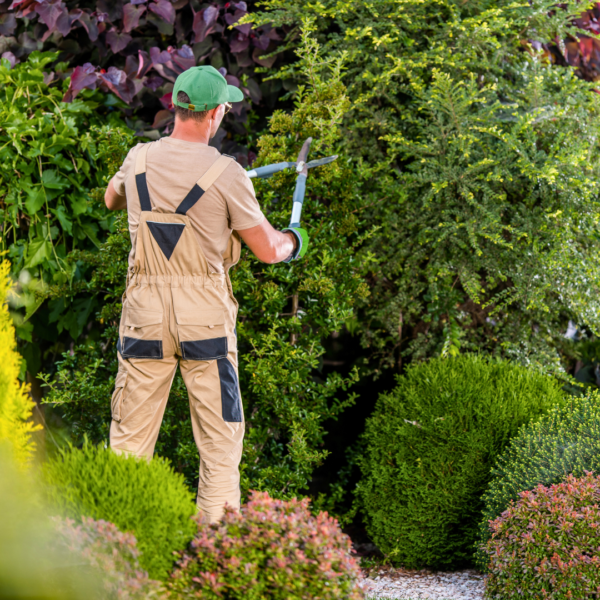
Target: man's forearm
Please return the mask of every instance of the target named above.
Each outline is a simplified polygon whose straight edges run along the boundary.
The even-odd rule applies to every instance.
[[[106,206],[110,210],[119,210],[126,209],[127,205],[126,198],[124,195],[122,196],[117,193],[114,187],[112,178],[109,183],[104,197]]]
[[[247,229],[238,231],[241,237],[258,259],[265,263],[272,264],[280,262],[284,260],[290,256],[296,247],[296,241],[295,236],[291,233],[283,233],[273,228],[266,218],[260,225]]]

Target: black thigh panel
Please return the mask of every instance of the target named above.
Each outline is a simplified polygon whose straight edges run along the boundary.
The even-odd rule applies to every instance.
[[[240,395],[237,374],[231,362],[226,358],[219,358],[217,363],[219,374],[221,392],[222,412],[224,422],[233,422],[240,423],[243,421]]]
[[[213,360],[227,357],[228,349],[227,337],[219,337],[210,339],[194,341],[180,341],[182,357],[186,360]]]
[[[127,337],[123,337],[123,343],[120,349],[121,354],[123,358],[140,358],[163,359],[163,353],[162,340],[149,340]]]

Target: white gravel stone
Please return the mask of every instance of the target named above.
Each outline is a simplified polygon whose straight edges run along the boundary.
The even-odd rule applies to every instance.
[[[419,599],[440,600],[483,600],[485,578],[482,574],[472,570],[461,571],[449,573],[443,572],[413,571],[387,568],[378,572],[373,572],[362,580],[361,586],[364,590],[368,599],[405,599],[415,600]]]

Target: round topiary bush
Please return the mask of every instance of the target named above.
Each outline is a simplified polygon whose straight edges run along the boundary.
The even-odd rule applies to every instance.
[[[548,488],[541,485],[530,491],[521,492],[517,502],[511,502],[509,509],[491,523],[492,535],[486,546],[486,552],[489,557],[489,575],[487,579],[485,597],[505,600],[529,598],[553,600],[570,600],[588,598],[597,598],[600,593],[600,478],[588,473],[581,480],[569,475],[564,483],[556,484]]]
[[[532,489],[541,484],[546,486],[562,481],[569,473],[579,478],[587,471],[600,472],[600,393],[595,391],[582,398],[571,398],[564,404],[556,407],[538,421],[523,428],[512,440],[492,470],[492,478],[483,499],[485,504],[480,529],[480,547],[477,558],[478,565],[484,570],[487,566],[488,558],[483,549],[491,534],[489,523],[506,510],[511,500],[516,500],[521,492]]]
[[[336,520],[323,512],[313,517],[308,508],[308,499],[285,501],[272,499],[266,492],[252,492],[250,500],[238,513],[228,507],[219,523],[209,524],[198,517],[198,533],[191,544],[191,549],[182,556],[172,577],[171,590],[177,598],[201,597],[210,600],[225,598],[232,600],[292,600],[335,599],[356,600],[364,596],[357,582],[360,575],[358,564],[352,556],[350,539],[341,530]]]
[[[175,560],[174,551],[183,549],[192,538],[197,527],[191,517],[197,512],[192,494],[186,485],[182,475],[174,472],[168,461],[157,457],[150,461],[119,455],[108,449],[87,444],[80,450],[69,447],[44,465],[44,476],[47,483],[49,501],[61,515],[79,520],[84,516],[113,523],[120,531],[134,534],[140,552],[139,563],[153,579],[165,579]]]
[[[482,507],[481,497],[489,480],[491,465],[521,425],[539,417],[556,404],[564,401],[565,395],[556,379],[512,363],[471,355],[464,355],[453,358],[437,359],[410,367],[404,376],[398,377],[396,389],[380,396],[373,414],[367,421],[365,434],[366,450],[361,462],[362,478],[357,489],[358,500],[362,506],[368,533],[384,554],[393,562],[410,568],[425,566],[448,568],[460,567],[472,562]]]

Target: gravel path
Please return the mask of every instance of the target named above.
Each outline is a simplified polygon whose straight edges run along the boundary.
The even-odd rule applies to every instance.
[[[366,593],[367,598],[405,599],[456,600],[482,600],[484,587],[484,577],[476,571],[470,570],[450,572],[412,571],[401,569],[381,568],[372,572],[363,581],[362,586]]]

